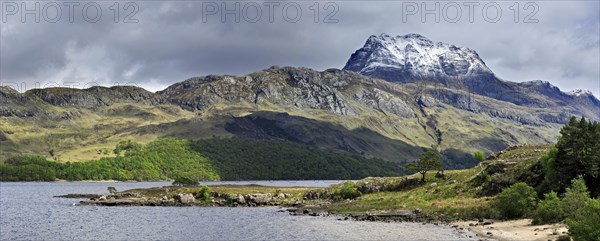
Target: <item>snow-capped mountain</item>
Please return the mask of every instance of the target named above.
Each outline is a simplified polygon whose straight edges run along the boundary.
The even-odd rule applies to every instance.
[[[378,36],[370,36],[363,47],[353,53],[343,69],[356,72],[367,76],[378,78],[397,83],[432,82],[451,89],[456,89],[522,106],[541,108],[568,107],[575,109],[578,115],[585,115],[600,119],[600,101],[591,92],[584,90],[577,90],[567,93],[563,92],[557,87],[546,81],[536,80],[517,83],[503,80],[495,76],[475,51],[470,49],[440,42],[435,43],[420,34],[412,34],[393,36],[384,33]]]
[[[391,36],[384,33],[379,36],[370,36],[364,46],[351,55],[344,68],[346,70],[357,72],[368,76],[382,78],[396,82],[406,82],[407,80],[437,78],[445,78],[460,79],[485,75],[490,76],[493,74],[476,52],[470,49],[456,46],[450,44],[439,42],[435,43],[425,37],[418,34],[411,34],[395,36]]]

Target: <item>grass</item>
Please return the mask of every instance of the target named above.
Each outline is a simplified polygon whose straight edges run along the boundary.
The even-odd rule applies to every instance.
[[[346,214],[361,214],[400,210],[413,210],[420,209],[425,216],[437,218],[443,217],[448,220],[470,219],[488,217],[490,213],[486,206],[493,197],[481,195],[482,185],[478,185],[473,182],[482,171],[479,166],[473,168],[461,170],[449,170],[445,172],[447,179],[434,178],[434,173],[428,172],[425,185],[414,187],[406,190],[393,192],[381,192],[366,194],[350,202],[337,202],[329,204],[327,208],[335,213]],[[527,171],[538,162],[540,157],[545,154],[550,146],[543,146],[524,146],[503,152],[494,160],[488,160],[483,165],[489,165],[496,160],[504,160],[517,163],[515,165],[507,168],[505,172],[492,175],[492,181],[502,181],[508,183],[514,183],[524,178],[535,176],[536,174]],[[387,181],[394,181],[394,178],[378,178]],[[413,175],[408,178],[420,178],[420,175]],[[450,179],[457,182],[449,184]],[[367,179],[360,182],[374,181]],[[437,185],[432,186],[433,182]]]
[[[434,177],[434,173],[427,174],[427,184],[412,188],[408,190],[393,192],[382,192],[366,194],[351,202],[342,202],[332,203],[328,208],[334,212],[346,214],[360,214],[376,212],[399,210],[410,210],[421,209],[425,215],[436,215],[443,214],[464,218],[476,216],[480,216],[483,209],[489,200],[489,197],[478,197],[470,185],[471,179],[480,172],[477,168],[463,170],[445,171],[450,178],[446,180]],[[449,180],[457,180],[452,184],[448,184]],[[434,187],[430,186],[434,183],[438,185]],[[412,176],[412,178],[420,178],[417,176]]]

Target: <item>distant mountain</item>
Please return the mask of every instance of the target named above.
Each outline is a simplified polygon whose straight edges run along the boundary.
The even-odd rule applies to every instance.
[[[385,34],[378,36],[370,36],[363,47],[351,55],[344,68],[346,70],[357,72],[367,76],[384,79],[396,83],[417,83],[428,82],[475,94],[489,97],[523,106],[543,108],[562,107],[572,107],[568,114],[582,115],[594,119],[600,119],[600,103],[590,92],[580,91],[574,94],[564,93],[548,82],[538,80],[519,83],[501,80],[488,68],[478,54],[473,50],[441,42],[435,43],[421,35],[411,34],[395,37]]]

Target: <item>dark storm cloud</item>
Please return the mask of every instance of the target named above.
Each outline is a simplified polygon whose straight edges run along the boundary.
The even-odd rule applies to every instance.
[[[230,14],[223,23],[219,14],[211,15],[203,14],[203,3],[215,6],[212,2],[179,1],[175,2],[136,2],[140,10],[135,16],[139,23],[123,23],[122,19],[128,12],[121,12],[119,23],[114,23],[109,7],[112,2],[102,2],[103,15],[100,21],[91,23],[82,20],[80,16],[72,23],[65,21],[66,16],[56,23],[21,22],[19,17],[10,16],[1,27],[1,83],[19,83],[21,90],[51,83],[58,85],[75,82],[81,87],[92,84],[106,85],[132,83],[155,91],[192,76],[211,74],[245,74],[275,65],[304,66],[321,70],[334,67],[341,68],[352,52],[361,47],[369,35],[384,33],[395,35],[419,33],[435,41],[441,41],[476,50],[493,71],[505,79],[517,81],[540,79],[547,80],[565,90],[580,88],[590,89],[599,96],[599,7],[598,2],[537,2],[539,9],[535,16],[540,23],[522,23],[527,11],[519,14],[520,23],[515,23],[510,9],[511,3],[499,2],[504,14],[497,23],[489,23],[483,19],[481,11],[475,12],[473,23],[468,22],[467,9],[463,6],[462,20],[454,24],[444,20],[436,23],[431,15],[423,23],[418,15],[410,15],[404,22],[402,16],[403,2],[367,1],[335,2],[339,10],[334,17],[339,23],[323,23],[325,15],[332,11],[333,7],[324,9],[324,2],[319,2],[320,16],[316,24],[311,7],[315,2],[298,2],[303,12],[300,21],[293,23],[285,20],[281,9],[284,1],[276,8],[273,23],[268,20],[268,10],[262,2],[256,2],[262,9],[261,20],[255,23],[248,22],[241,16],[238,24]],[[248,19],[255,16],[252,8],[248,8]],[[428,7],[435,7],[435,2],[426,2]],[[235,2],[227,2],[231,8]],[[242,7],[249,2],[240,2]],[[216,6],[223,7],[219,1]]]

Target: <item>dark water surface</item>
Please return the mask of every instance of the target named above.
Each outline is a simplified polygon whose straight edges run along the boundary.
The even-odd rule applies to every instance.
[[[277,207],[257,208],[199,207],[112,207],[76,206],[78,199],[53,198],[52,196],[74,193],[106,193],[107,187],[112,186],[120,190],[170,185],[165,182],[111,183],[96,182],[56,183],[4,183],[0,184],[0,240],[471,240],[466,237],[475,234],[460,232],[447,226],[424,225],[419,223],[390,223],[339,221],[334,217],[292,216],[278,211]],[[249,183],[276,186],[308,186],[317,187],[330,185],[336,181],[267,181],[263,182],[226,182],[226,184],[245,184]]]

